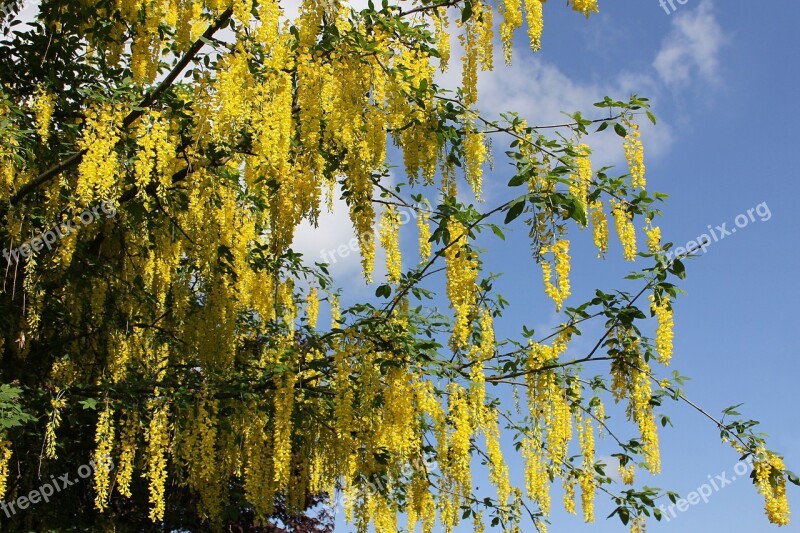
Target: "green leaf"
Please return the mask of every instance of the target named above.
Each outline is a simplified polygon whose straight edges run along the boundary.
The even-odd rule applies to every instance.
[[[615,123],[614,125],[614,129],[617,134],[623,138],[627,136],[627,132],[625,128],[619,123]]]
[[[675,275],[680,279],[685,279],[685,267],[679,259],[674,260],[672,267],[668,270]]]
[[[514,187],[522,185],[528,182],[528,177],[524,175],[520,174],[516,174],[518,175],[513,176],[509,182],[508,185],[510,187]]]
[[[392,290],[390,285],[386,284],[384,284],[377,287],[375,294],[379,297],[389,298],[391,295]]]
[[[490,228],[492,229],[493,233],[499,237],[503,240],[505,240],[505,236],[501,229],[496,225],[491,223]]]
[[[89,398],[78,402],[78,403],[83,406],[84,410],[96,410],[97,406],[99,402],[94,398]]]
[[[520,197],[513,202],[509,207],[505,219],[504,223],[508,224],[517,218],[521,215],[524,209],[525,205],[525,197]]]
[[[471,18],[473,12],[472,9],[472,2],[468,0],[465,4],[464,8],[462,10],[462,23],[466,22],[470,18]]]

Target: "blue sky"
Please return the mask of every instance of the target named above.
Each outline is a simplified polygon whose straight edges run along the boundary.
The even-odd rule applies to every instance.
[[[658,127],[644,130],[648,188],[670,194],[661,223],[665,239],[680,245],[724,223],[729,230],[736,226],[736,217],[761,206],[748,223],[710,247],[705,255],[689,262],[684,295],[675,303],[675,354],[672,367],[691,377],[685,394],[713,414],[730,405],[744,402],[743,415],[760,420],[773,449],[784,454],[789,468],[800,472],[800,410],[796,409],[800,374],[794,310],[800,295],[795,275],[800,271],[800,254],[797,249],[800,222],[792,215],[800,188],[798,172],[792,165],[799,141],[794,121],[799,119],[797,58],[800,48],[794,37],[800,6],[792,1],[762,6],[740,0],[690,0],[668,15],[656,0],[601,2],[601,13],[587,20],[565,8],[562,1],[546,3],[543,51],[533,56],[527,48],[524,31],[518,34],[513,67],[505,68],[498,53],[495,72],[482,74],[480,109],[488,114],[514,109],[535,125],[558,119],[561,111],[583,110],[592,116],[591,103],[607,95],[623,99],[633,92],[650,97],[660,121]],[[665,406],[676,427],[661,431],[663,474],[654,479],[637,480],[686,495],[719,475],[731,480],[738,459],[708,420],[684,405]],[[517,336],[521,323],[543,330],[559,321],[542,296],[540,269],[531,261],[523,228],[518,227],[505,243],[490,239],[481,243],[489,249],[487,269],[505,273],[497,288],[513,305],[497,329],[504,336]],[[648,531],[720,531],[743,533],[779,530],[766,522],[762,500],[745,474],[668,522],[649,522]],[[587,236],[575,237],[572,304],[587,300],[595,287],[636,289],[622,278],[631,267],[613,259],[621,254],[612,234],[611,260],[597,262]],[[616,518],[606,521],[610,506],[599,496],[596,525],[589,526],[555,508],[550,533],[573,531],[627,531]],[[323,232],[303,231],[301,250],[312,257],[349,239],[345,220],[329,219]],[[499,149],[495,173],[485,176],[487,207],[508,196],[505,188],[509,175]],[[357,283],[356,261],[340,261],[334,269],[358,296],[375,290]],[[595,145],[597,162],[620,164],[622,151],[611,135]],[[800,531],[800,490],[791,485],[789,498],[796,520],[779,531]],[[416,253],[414,228],[410,223],[404,252],[410,256]],[[514,453],[507,454],[512,471],[521,471],[522,463]],[[459,79],[457,68],[443,82]],[[592,328],[586,328],[584,342],[591,342]],[[353,528],[340,524],[337,530],[348,531]]]

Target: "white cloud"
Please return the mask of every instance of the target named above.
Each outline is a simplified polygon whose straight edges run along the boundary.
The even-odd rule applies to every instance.
[[[479,109],[486,114],[496,117],[503,111],[516,111],[532,125],[540,126],[565,123],[572,121],[563,113],[581,111],[586,118],[603,118],[604,111],[592,105],[606,95],[623,100],[635,92],[643,96],[653,96],[659,93],[659,83],[648,73],[623,72],[605,82],[582,82],[572,79],[555,66],[547,63],[536,57],[525,56],[523,50],[514,55],[519,59],[509,67],[500,61],[493,72],[485,72],[479,82]],[[592,148],[595,166],[618,165],[624,162],[621,139],[612,133],[591,136],[588,141]],[[648,157],[658,157],[667,152],[674,139],[671,127],[663,120],[655,128],[645,119],[641,124],[643,138]]]
[[[672,88],[680,88],[688,85],[694,76],[698,76],[709,82],[719,82],[719,53],[726,40],[724,33],[714,14],[711,0],[704,0],[697,9],[681,11],[675,15],[671,29],[655,59],[653,65],[662,81]]]

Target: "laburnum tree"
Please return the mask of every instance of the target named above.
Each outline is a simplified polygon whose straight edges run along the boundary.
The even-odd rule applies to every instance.
[[[515,31],[526,28],[533,52],[542,45],[543,0],[425,0],[354,7],[337,0],[304,0],[291,18],[277,0],[41,0],[33,19],[20,20],[20,1],[4,8],[0,63],[0,237],[4,259],[0,322],[0,493],[6,506],[0,519],[7,530],[323,531],[331,525],[313,514],[339,500],[357,531],[452,530],[461,520],[511,531],[548,528],[552,487],[558,484],[565,509],[593,522],[595,495],[611,498],[617,518],[637,532],[663,515],[656,502],[676,495],[636,484],[636,472],[660,472],[657,426],[670,422],[661,405],[667,401],[685,402],[681,374],[666,372],[672,355],[673,309],[684,267],[680,257],[670,260],[656,221],[664,195],[647,190],[640,122],[654,119],[647,98],[600,99],[591,115],[575,113],[561,124],[532,125],[511,110],[499,119],[480,114],[477,90],[478,71],[493,68],[495,28],[509,63]],[[497,293],[476,241],[481,234],[499,239],[509,227],[523,227],[562,326],[544,334],[525,327],[516,338],[498,338],[493,326],[516,307]],[[358,243],[365,282],[374,283],[376,297],[350,304],[326,265],[292,250],[300,223],[316,224],[338,197],[344,200]],[[718,419],[698,407],[740,457],[754,463],[752,479],[771,523],[788,524],[787,483],[799,480],[733,408]],[[626,259],[644,264],[627,282],[639,284],[633,292],[600,288],[582,303],[570,303],[570,234],[589,227],[601,257],[609,250],[609,225],[614,227]],[[597,135],[619,138],[628,163],[624,171],[592,167],[592,142]],[[401,209],[415,212],[420,256],[400,258]],[[491,142],[504,148],[514,174],[505,188],[490,173]],[[92,475],[42,501],[34,494],[84,465],[91,465]],[[447,71],[452,45],[463,76],[458,89],[448,91],[437,82],[437,70]],[[570,341],[595,321],[604,330],[591,349],[579,354]],[[614,442],[617,475],[595,455],[598,435]],[[567,7],[587,17],[598,10],[595,0],[568,0]],[[525,464],[521,483],[511,483],[509,452]],[[506,201],[489,207],[480,201],[484,182]],[[386,250],[386,273],[372,280],[377,246]],[[389,172],[390,155],[402,157],[401,184]],[[489,496],[474,489],[481,474],[495,487]],[[620,403],[621,421],[605,415],[611,403]],[[440,278],[446,284],[446,299],[433,293]]]

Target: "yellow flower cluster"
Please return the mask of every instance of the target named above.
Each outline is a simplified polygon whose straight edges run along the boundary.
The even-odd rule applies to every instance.
[[[117,491],[125,497],[130,498],[132,494],[130,487],[133,477],[134,464],[137,446],[137,437],[140,431],[138,415],[134,412],[127,415],[121,429],[119,461],[116,478]]]
[[[446,72],[450,56],[450,35],[448,30],[449,22],[449,18],[447,17],[446,8],[441,7],[436,9],[436,15],[434,18],[434,23],[437,40],[437,49],[439,53],[439,57],[440,71]]]
[[[645,467],[653,474],[659,473],[661,465],[657,427],[651,403],[652,395],[650,376],[650,367],[642,355],[640,338],[631,335],[629,330],[618,328],[615,332],[615,338],[616,346],[622,353],[615,357],[611,364],[612,384],[612,392],[616,401],[628,398],[627,416],[637,423],[641,437]]]
[[[500,26],[500,35],[504,50],[504,57],[506,64],[510,64],[512,56],[513,38],[517,29],[522,26],[522,0],[505,0],[499,7],[500,12],[503,16],[503,20]]]
[[[169,122],[158,112],[154,111],[149,113],[148,120],[141,120],[137,129],[137,158],[134,164],[134,172],[135,182],[139,190],[140,195],[145,196],[144,189],[154,177],[160,185],[164,187],[171,184],[171,170],[176,148],[170,137]]]
[[[568,334],[562,334],[557,337],[552,346],[546,346],[535,343],[529,343],[526,382],[529,390],[528,397],[528,405],[532,421],[532,429],[523,442],[523,456],[525,460],[525,473],[528,496],[538,504],[544,516],[550,515],[550,481],[552,472],[561,472],[561,466],[566,460],[569,442],[572,437],[572,416],[566,396],[567,391],[557,383],[555,371],[549,367],[557,363],[558,357],[566,350]],[[554,465],[553,471],[549,468],[548,463]]]
[[[75,192],[82,205],[88,205],[94,201],[111,198],[118,185],[117,180],[119,168],[118,157],[115,148],[120,136],[116,130],[120,115],[119,110],[114,110],[109,104],[104,104],[97,110],[90,110],[86,116],[86,122],[82,137],[78,143],[78,149],[87,151],[78,168],[78,180]]]
[[[317,324],[319,312],[319,300],[317,288],[311,287],[308,292],[306,302],[306,312],[309,328],[313,329],[317,328]]]
[[[277,490],[283,490],[287,488],[291,474],[292,452],[292,432],[293,426],[291,418],[294,405],[294,389],[296,381],[296,375],[286,373],[283,378],[283,383],[279,391],[275,396],[274,436],[273,440],[274,448],[273,452],[274,478]]]
[[[386,253],[386,258],[387,278],[390,283],[397,283],[400,281],[402,269],[402,261],[399,240],[400,218],[394,205],[387,205],[381,218],[380,227],[380,242]]]
[[[167,472],[167,454],[170,441],[169,434],[168,407],[158,399],[152,400],[151,417],[147,435],[147,456],[148,466],[146,474],[149,484],[149,501],[151,506],[149,516],[152,521],[159,522],[163,520],[165,508],[165,495]]]
[[[115,436],[114,419],[114,412],[108,405],[101,413],[96,428],[95,441],[97,445],[94,455],[94,475],[95,499],[95,508],[101,512],[106,509],[110,495],[110,464]]]
[[[658,302],[653,294],[650,297],[652,310],[656,315],[658,323],[655,342],[658,355],[658,362],[664,365],[668,365],[671,359],[673,350],[674,325],[673,312],[670,303],[670,299],[668,295],[662,296]]]
[[[217,482],[220,478],[220,458],[217,453],[219,400],[209,398],[209,393],[205,391],[197,403],[196,413],[190,410],[189,416],[183,418],[184,424],[176,436],[177,455],[185,469],[185,483],[200,495],[199,509],[210,518],[211,523],[219,526],[223,505],[222,486]]]
[[[329,294],[328,299],[330,307],[331,323],[331,328],[340,328],[341,315],[339,297],[337,294]]]
[[[630,463],[626,466],[624,466],[620,463],[618,471],[621,480],[623,484],[627,485],[631,485],[634,483],[635,475],[635,465],[632,463]]]
[[[474,252],[469,249],[467,229],[462,223],[452,220],[447,223],[450,239],[444,253],[446,262],[447,292],[450,303],[455,312],[455,322],[451,341],[454,347],[466,346],[469,334],[471,318],[475,308],[476,297],[477,261],[474,257]]]
[[[4,440],[0,440],[0,498],[4,497],[7,487],[8,474],[9,474],[8,466],[12,455],[11,442]]]
[[[422,207],[418,213],[417,219],[419,246],[419,252],[421,261],[426,261],[430,258],[431,252],[431,244],[430,240],[431,236],[431,231],[429,223],[429,213]]]
[[[757,454],[753,464],[755,475],[755,483],[759,492],[765,499],[765,511],[768,518],[771,523],[781,526],[789,524],[789,506],[786,491],[786,481],[784,473],[785,466],[782,458],[762,447]]]
[[[484,431],[486,442],[487,454],[489,458],[490,466],[489,480],[496,488],[499,502],[501,506],[505,505],[511,493],[508,468],[500,447],[500,437],[498,421],[498,414],[494,411],[490,411],[486,413],[487,419],[485,422]]]
[[[659,252],[661,248],[661,228],[658,226],[652,226],[649,219],[647,221],[647,225],[644,229],[647,237],[648,251],[653,254]]]
[[[603,202],[598,200],[592,202],[589,208],[593,231],[593,237],[594,243],[598,250],[598,257],[602,257],[607,253],[609,236],[608,231],[608,222],[605,214]]]
[[[627,210],[622,201],[612,200],[611,205],[612,215],[614,219],[617,234],[621,242],[623,249],[623,255],[626,261],[634,261],[637,253],[636,234],[635,227],[632,222],[632,216]]]
[[[631,183],[634,188],[644,189],[646,185],[645,175],[644,150],[638,123],[634,122],[630,116],[626,116],[621,119],[627,130],[627,134],[624,141],[624,150],[632,179]]]
[[[465,127],[464,147],[465,155],[465,175],[475,197],[479,201],[481,201],[482,193],[482,185],[483,165],[486,161],[487,157],[487,151],[483,133],[477,129],[473,123],[468,123]]]
[[[473,19],[475,22],[475,30],[477,35],[478,57],[482,70],[489,71],[493,69],[493,7],[482,1],[473,4]]]
[[[576,495],[575,490],[575,479],[571,477],[565,477],[562,484],[564,492],[563,499],[564,508],[567,513],[574,515],[576,514],[576,504],[575,499]]]
[[[16,184],[17,176],[15,169],[15,159],[14,155],[19,145],[15,131],[12,127],[12,121],[6,119],[10,118],[7,106],[0,102],[0,123],[4,124],[0,129],[0,192],[3,198],[10,193]]]
[[[570,0],[573,10],[583,13],[585,16],[589,17],[591,13],[599,12],[597,0]]]
[[[473,13],[469,20],[463,23],[458,19],[456,24],[464,30],[458,37],[464,52],[462,59],[462,86],[464,94],[464,102],[467,107],[472,107],[477,101],[477,79],[478,65],[483,70],[489,70],[493,68],[492,62],[493,48],[492,8],[480,0],[472,4]]]
[[[630,529],[630,533],[646,533],[646,520],[645,516],[641,515],[637,515],[631,519],[631,524]]]
[[[540,252],[540,263],[542,270],[546,294],[555,302],[557,310],[560,310],[564,302],[569,295],[571,290],[569,279],[570,265],[571,263],[569,253],[569,241],[564,239],[559,239],[551,246],[543,246]],[[553,282],[552,277],[552,268],[550,263],[542,256],[551,251],[553,252],[556,273],[557,287]]]
[[[66,405],[66,399],[59,394],[50,401],[52,411],[45,429],[45,444],[44,442],[45,456],[49,459],[57,459],[56,446],[56,431],[59,427],[61,423],[61,411]]]
[[[526,18],[528,26],[528,30],[531,49],[534,51],[540,50],[541,46],[543,30],[543,4],[545,0],[525,0]]]
[[[468,406],[464,389],[455,383],[450,385],[450,397],[448,407],[448,417],[453,429],[449,436],[448,443],[448,456],[447,483],[454,494],[463,497],[469,497],[471,493],[471,471],[470,464],[471,460],[470,445],[474,429]]]
[[[587,198],[592,179],[592,168],[590,156],[590,150],[588,146],[584,144],[580,144],[576,150],[579,154],[576,161],[577,172],[570,177],[569,191],[573,196],[577,198],[584,212],[589,213],[589,207]]]
[[[595,447],[594,430],[591,418],[587,416],[576,421],[581,451],[583,458],[581,471],[579,475],[579,480],[582,492],[582,506],[585,523],[590,523],[594,522],[594,505],[596,486],[594,475]]]
[[[47,91],[43,88],[39,88],[34,98],[33,106],[37,131],[37,133],[41,139],[42,143],[46,143],[49,137],[51,119],[54,111],[55,95]]]

